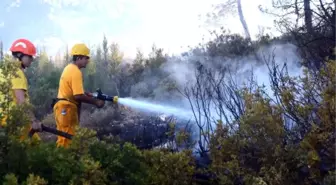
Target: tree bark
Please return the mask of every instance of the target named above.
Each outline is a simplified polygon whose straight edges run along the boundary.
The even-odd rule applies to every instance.
[[[312,12],[310,6],[310,0],[304,0],[304,9],[305,23],[307,30],[308,33],[313,33],[312,17]]]
[[[241,0],[237,0],[238,13],[240,20],[241,23],[243,27],[245,34],[246,38],[251,39],[250,33],[245,19],[243,13],[242,9]]]
[[[4,42],[0,41],[0,60],[4,59],[3,58],[3,43]]]

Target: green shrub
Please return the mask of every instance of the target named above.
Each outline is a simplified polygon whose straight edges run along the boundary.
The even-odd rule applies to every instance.
[[[153,150],[144,151],[145,161],[149,165],[148,184],[175,185],[182,185],[191,184],[193,179],[192,178],[195,170],[194,163],[192,159],[190,151],[185,151],[177,153],[173,153],[163,150],[159,150],[155,149]]]

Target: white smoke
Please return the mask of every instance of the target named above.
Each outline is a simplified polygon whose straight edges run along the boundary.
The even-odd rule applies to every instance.
[[[257,54],[259,58],[264,61],[261,63],[257,62],[254,55],[246,56],[241,58],[229,59],[222,57],[215,57],[210,59],[206,56],[198,55],[194,55],[190,57],[186,57],[176,58],[170,60],[161,68],[165,71],[169,73],[171,78],[173,78],[177,82],[178,86],[182,88],[188,85],[195,83],[196,79],[195,74],[196,69],[195,62],[199,62],[204,65],[207,66],[214,64],[218,64],[229,67],[234,74],[234,76],[237,81],[239,85],[241,85],[248,80],[253,72],[255,78],[259,85],[265,85],[269,95],[273,95],[272,94],[270,87],[269,70],[265,62],[271,60],[274,56],[274,61],[277,65],[282,66],[286,63],[288,70],[290,76],[297,76],[302,75],[302,68],[298,64],[301,60],[299,55],[297,52],[297,48],[295,45],[288,43],[284,44],[273,44],[269,46],[263,46],[258,49]]]
[[[270,60],[274,60],[275,64],[282,66],[286,63],[288,70],[289,76],[298,76],[302,74],[302,70],[298,65],[300,58],[297,52],[297,48],[292,44],[287,43],[283,44],[273,43],[275,44],[260,47],[257,51],[257,57],[264,62],[257,62],[255,55],[252,55],[238,58],[230,59],[223,57],[216,57],[210,58],[207,56],[198,54],[187,57],[177,57],[170,59],[167,63],[162,66],[162,70],[169,73],[171,78],[173,78],[182,92],[185,87],[192,85],[196,82],[196,77],[195,75],[196,67],[195,63],[198,62],[205,66],[210,67],[216,66],[227,67],[230,69],[233,75],[233,79],[239,88],[243,87],[243,83],[248,81],[251,77],[252,73],[254,78],[258,85],[264,85],[267,93],[270,98],[274,97],[273,92],[270,85],[269,72],[266,62],[270,62]],[[213,102],[209,111],[212,117],[212,125],[215,129],[215,122],[220,119],[215,107],[216,107]],[[190,104],[189,100],[185,98],[181,99],[179,98],[176,104],[170,104],[191,110]],[[197,112],[195,118],[192,114],[190,120],[199,119]],[[195,100],[191,100],[194,107],[197,104]],[[198,138],[200,132],[196,132],[194,137]],[[205,118],[203,113],[203,121],[205,122],[210,121]],[[162,96],[162,94],[158,94],[157,96]],[[203,108],[201,104],[201,109]]]

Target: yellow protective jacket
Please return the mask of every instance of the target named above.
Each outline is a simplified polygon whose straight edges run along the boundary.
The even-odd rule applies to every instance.
[[[16,61],[10,61],[13,62],[15,66],[14,69],[14,75],[11,75],[6,77],[1,69],[0,70],[0,82],[5,83],[7,82],[11,85],[9,94],[5,94],[2,92],[0,92],[0,101],[3,103],[7,102],[8,107],[5,107],[10,110],[16,106],[16,97],[14,91],[14,90],[19,89],[21,89],[25,91],[25,97],[26,103],[29,103],[28,84],[27,78],[26,77],[23,71],[20,66],[20,63]],[[31,123],[26,123],[24,127],[24,130],[21,136],[21,140],[22,140],[28,137],[28,134],[31,128]],[[0,112],[5,115],[3,115],[3,119],[1,121],[1,126],[4,127],[7,125],[7,120],[8,116],[2,108],[0,106]],[[41,140],[39,136],[36,132],[33,136],[33,139],[37,140]],[[11,100],[9,103],[7,98],[5,97],[9,95],[10,98],[11,96]]]
[[[84,94],[82,73],[78,67],[72,63],[66,66],[63,71],[59,82],[59,86],[57,99],[60,99],[56,103],[53,108],[55,121],[56,121],[57,129],[70,134],[75,135],[75,129],[79,124],[79,120],[80,102],[75,101],[74,96],[77,95]],[[71,140],[65,138],[58,135],[57,142],[57,146],[68,147],[71,142]]]

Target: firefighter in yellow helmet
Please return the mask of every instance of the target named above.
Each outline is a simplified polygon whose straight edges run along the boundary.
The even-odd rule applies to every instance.
[[[103,108],[105,101],[94,99],[90,94],[85,92],[83,86],[83,78],[82,74],[81,69],[86,67],[89,62],[90,56],[90,51],[88,47],[84,44],[80,43],[73,46],[71,51],[72,59],[72,63],[68,64],[64,69],[60,77],[58,93],[57,97],[54,101],[53,106],[54,117],[56,121],[57,129],[64,132],[74,135],[75,133],[75,127],[79,125],[80,112],[81,102],[86,103],[94,105],[98,108]],[[58,136],[56,144],[57,146],[68,147],[71,141],[70,140],[60,136]]]

